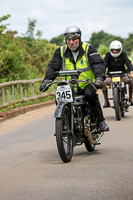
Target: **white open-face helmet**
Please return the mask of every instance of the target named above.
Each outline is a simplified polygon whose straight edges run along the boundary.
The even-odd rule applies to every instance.
[[[122,43],[120,41],[116,40],[115,40],[111,42],[110,47],[110,53],[113,57],[117,57],[121,54],[122,50]],[[117,50],[117,52],[114,51]]]

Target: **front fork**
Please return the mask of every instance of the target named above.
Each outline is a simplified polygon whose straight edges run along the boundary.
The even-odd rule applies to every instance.
[[[71,116],[71,131],[73,135],[74,133],[74,103],[72,103],[70,104]]]
[[[114,89],[116,86],[118,88],[119,92],[119,98],[121,109],[122,107],[126,110],[126,112],[129,106],[127,102],[128,100],[125,96],[125,95],[127,92],[128,91],[124,88],[121,88],[121,87],[120,83],[114,83],[112,87]]]
[[[63,109],[64,107],[67,103],[59,103],[56,107],[54,115],[55,118],[61,118]],[[71,125],[71,132],[73,135],[74,131],[74,104],[73,103],[69,103],[68,106],[70,108],[71,116],[71,123],[70,121]]]
[[[119,103],[121,104],[121,97],[122,99],[121,94],[121,87],[120,82],[116,83],[113,83],[112,88],[114,92],[114,88],[118,88],[119,92],[119,100],[120,102]],[[114,97],[114,93],[113,91],[113,95]]]

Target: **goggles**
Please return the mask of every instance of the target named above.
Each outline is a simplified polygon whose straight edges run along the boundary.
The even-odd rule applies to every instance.
[[[64,35],[66,39],[76,38],[80,38],[81,34],[80,32],[76,32],[72,33],[65,33]]]

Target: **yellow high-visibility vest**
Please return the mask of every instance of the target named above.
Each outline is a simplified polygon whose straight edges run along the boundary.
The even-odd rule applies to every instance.
[[[83,48],[85,52],[82,56],[83,57],[79,57],[76,63],[76,67],[77,71],[79,68],[81,72],[82,72],[79,77],[78,80],[85,79],[87,78],[91,80],[91,81],[95,81],[94,73],[93,72],[89,64],[87,54],[89,46],[89,44],[84,42],[83,41],[82,48]],[[61,49],[61,56],[63,61],[62,64],[62,69],[63,71],[68,70],[74,70],[74,66],[72,62],[71,63],[70,58],[67,58],[63,56],[63,53],[67,47],[67,45],[65,45],[60,47]],[[82,82],[84,83],[80,82],[79,83],[79,87],[82,89],[84,89],[87,84],[88,86],[88,83]]]

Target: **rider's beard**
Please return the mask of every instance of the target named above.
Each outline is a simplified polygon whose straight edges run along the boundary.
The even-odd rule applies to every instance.
[[[78,43],[78,45],[72,44],[70,46],[69,44],[69,49],[74,52],[78,49],[79,45]]]

